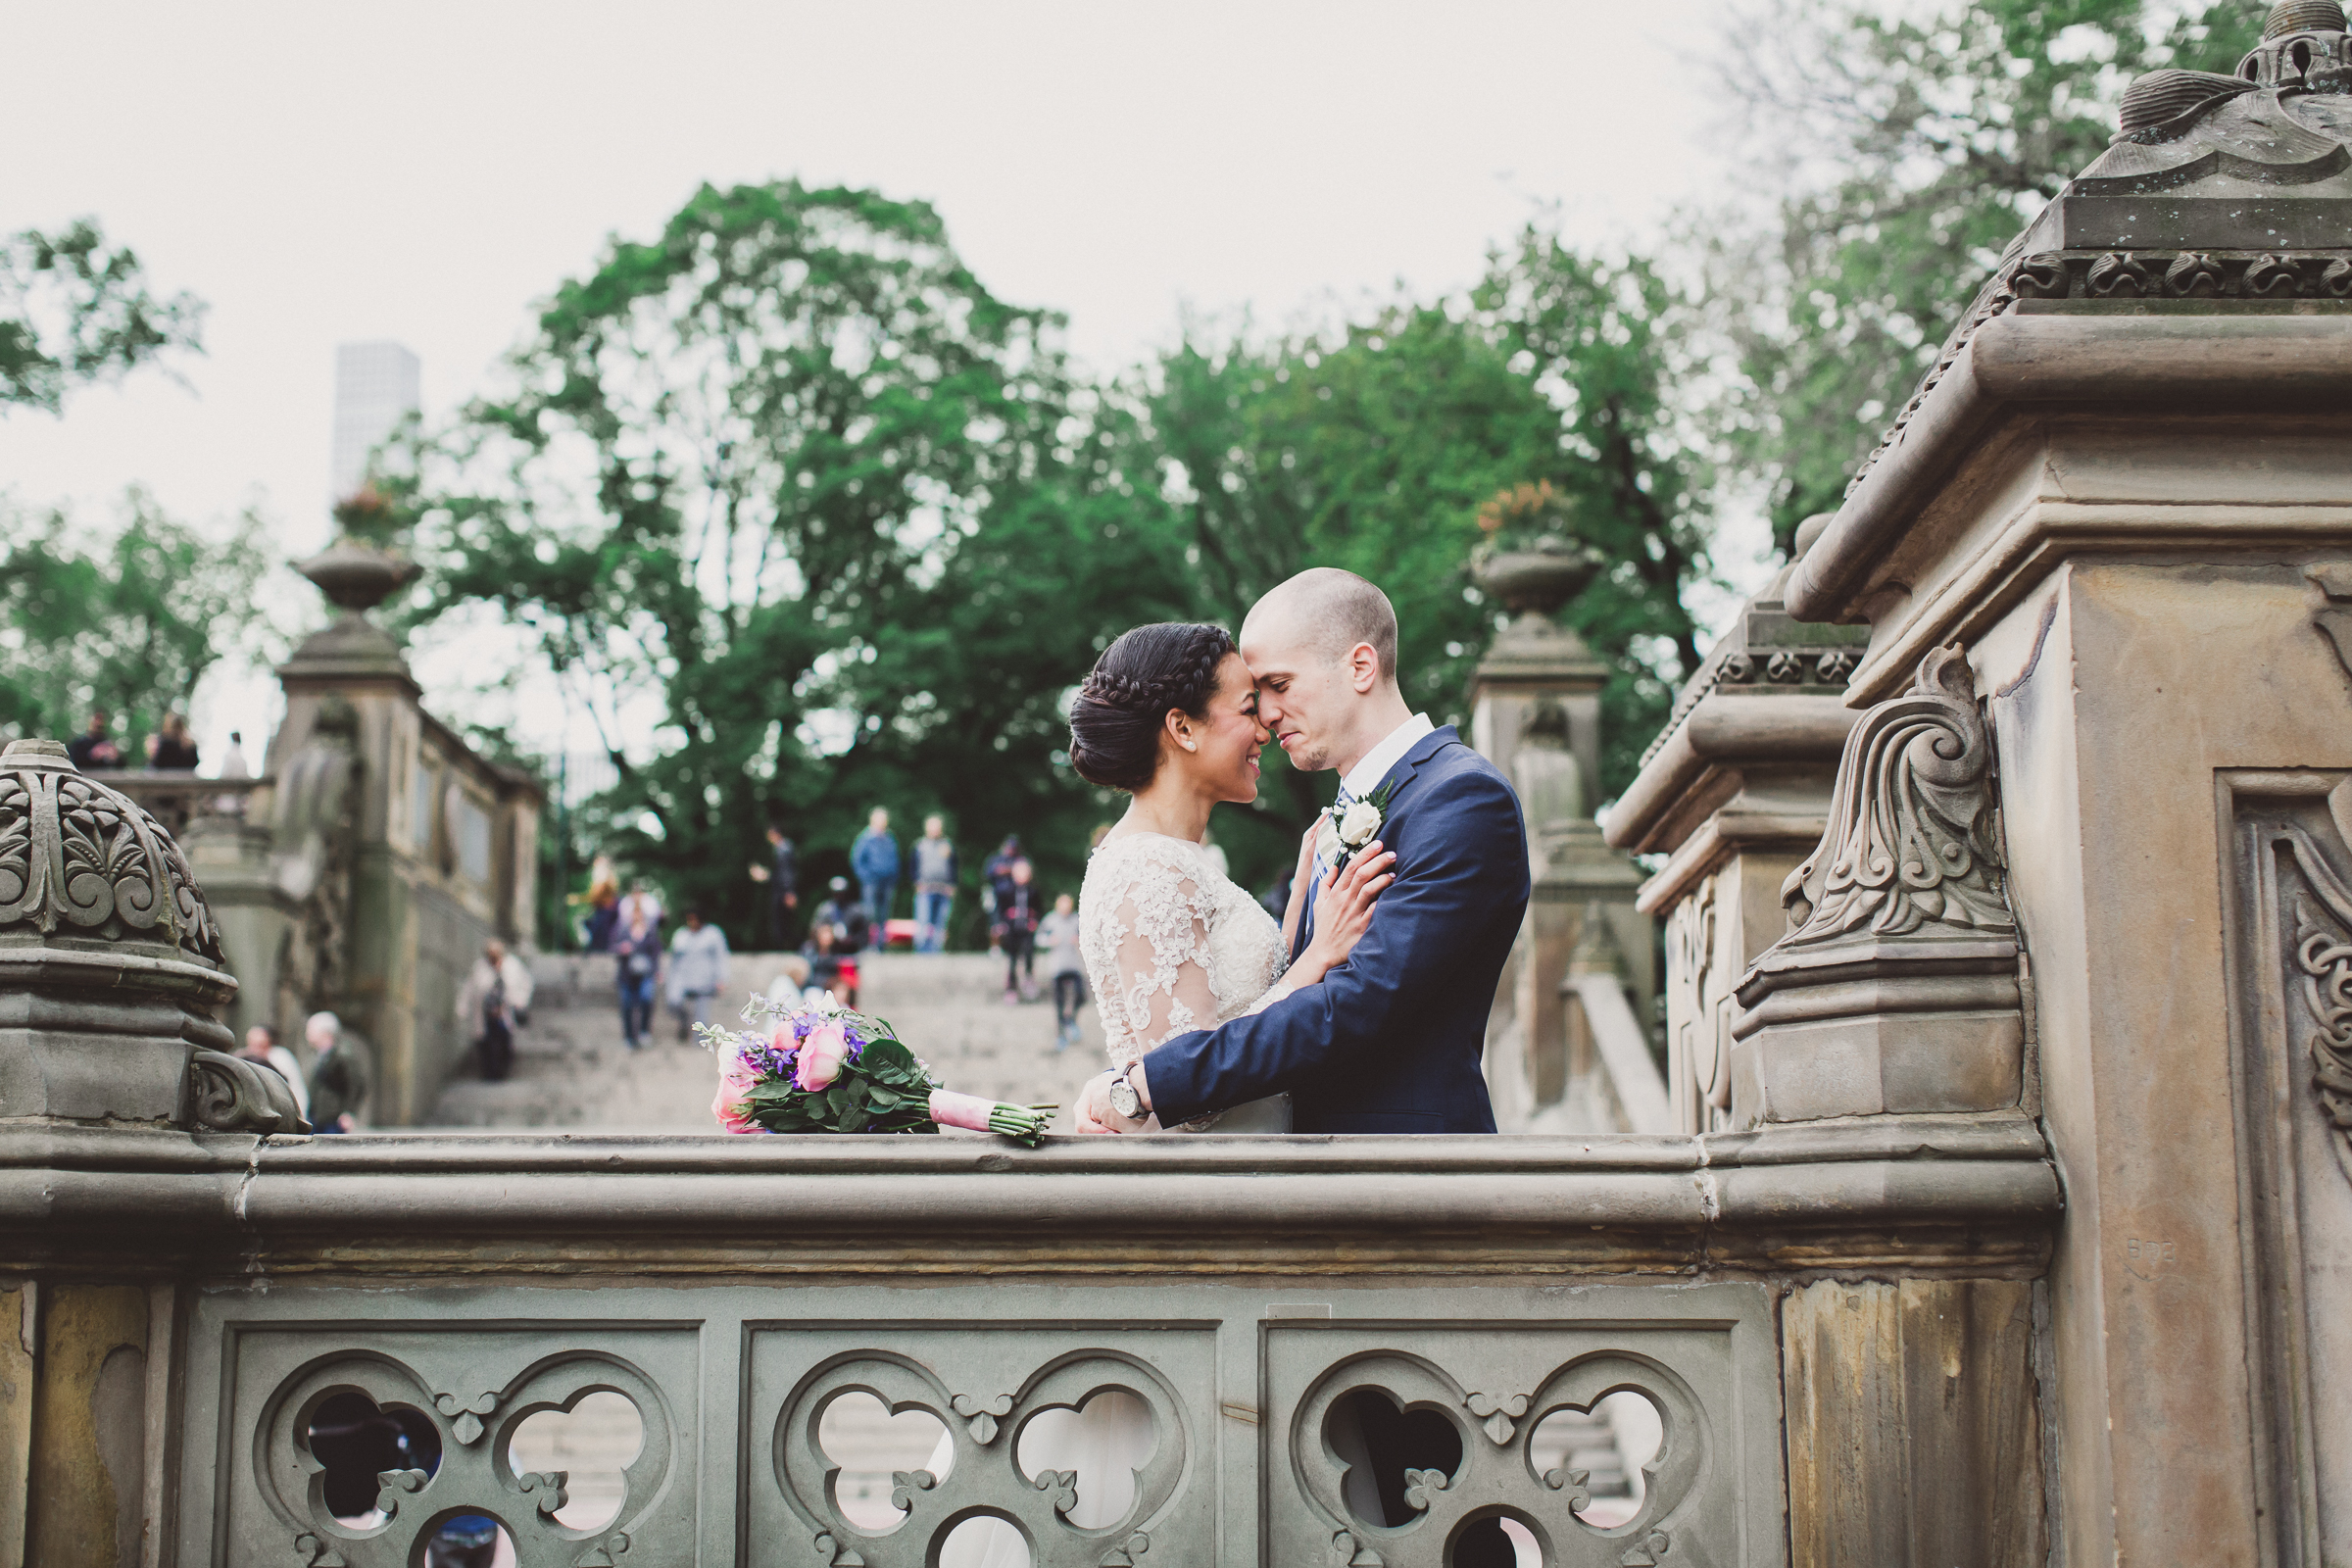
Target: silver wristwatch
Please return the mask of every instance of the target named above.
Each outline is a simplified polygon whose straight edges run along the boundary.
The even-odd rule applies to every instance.
[[[1121,1068],[1111,1079],[1106,1092],[1110,1105],[1125,1120],[1142,1120],[1145,1114],[1138,1092],[1127,1076],[1129,1068]]]

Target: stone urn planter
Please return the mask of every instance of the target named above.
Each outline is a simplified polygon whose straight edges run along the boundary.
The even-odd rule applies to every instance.
[[[1600,570],[1604,560],[1591,547],[1547,539],[1531,548],[1495,551],[1473,560],[1473,580],[1515,615],[1534,615],[1548,619],[1579,594]]]

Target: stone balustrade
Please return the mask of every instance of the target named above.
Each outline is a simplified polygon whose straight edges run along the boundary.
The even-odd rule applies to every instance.
[[[1883,1124],[1856,1138],[1791,1129],[1709,1137],[1053,1140],[1036,1152],[977,1138],[246,1137],[59,1125],[0,1132],[0,1246],[64,1284],[44,1287],[51,1366],[105,1364],[109,1350],[59,1340],[77,1300],[128,1293],[150,1398],[126,1406],[150,1438],[112,1445],[156,1474],[114,1476],[117,1488],[176,1497],[157,1562],[415,1564],[422,1536],[455,1511],[489,1514],[514,1538],[519,1564],[756,1561],[920,1565],[967,1518],[1010,1520],[1036,1564],[1440,1563],[1471,1522],[1509,1517],[1548,1564],[1785,1563],[1789,1514],[1815,1488],[1785,1470],[1784,1384],[1820,1393],[1840,1336],[1782,1342],[1781,1312],[1876,1326],[1849,1280],[1904,1276],[1942,1320],[1975,1313],[2021,1325],[2059,1212],[2057,1183],[2031,1123],[1944,1118]],[[627,1397],[644,1428],[612,1517],[585,1530],[564,1521],[565,1479],[516,1470],[510,1447],[520,1423],[600,1392]],[[823,1434],[829,1408],[854,1395],[925,1415],[950,1445],[894,1478],[895,1524],[851,1518]],[[1627,1392],[1650,1403],[1662,1431],[1630,1515],[1594,1509],[1592,1476],[1545,1435],[1547,1420]],[[1150,1457],[1088,1475],[1023,1465],[1023,1433],[1036,1416],[1110,1393],[1130,1393],[1152,1412]],[[401,1417],[435,1462],[385,1470],[372,1513],[336,1517],[316,1440],[330,1398]],[[1375,1397],[1433,1427],[1440,1458],[1401,1499],[1373,1504],[1333,1443],[1338,1409]],[[1984,1394],[2014,1381],[1977,1367],[1969,1391],[1909,1440],[1962,1465],[1984,1448]],[[2031,1484],[2032,1400],[2003,1396],[2012,1484]],[[101,1430],[86,1439],[101,1471],[118,1464]]]

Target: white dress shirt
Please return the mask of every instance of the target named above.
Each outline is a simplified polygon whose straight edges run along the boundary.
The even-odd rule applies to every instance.
[[[1387,774],[1419,741],[1433,732],[1436,726],[1425,713],[1415,713],[1373,747],[1343,778],[1342,787],[1351,799],[1360,800],[1374,792]]]
[[[1361,800],[1376,791],[1389,771],[1422,739],[1434,731],[1435,726],[1425,713],[1416,713],[1376,744],[1345,776],[1341,785],[1345,800]],[[1315,864],[1319,876],[1328,873],[1340,848],[1333,813],[1326,811],[1319,825],[1315,850]]]

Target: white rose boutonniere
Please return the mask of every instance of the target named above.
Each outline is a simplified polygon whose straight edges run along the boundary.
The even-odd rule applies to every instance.
[[[1334,868],[1335,872],[1344,869],[1354,855],[1372,841],[1384,824],[1387,808],[1395,787],[1392,782],[1348,805],[1343,813],[1335,807],[1329,815],[1340,850]]]

